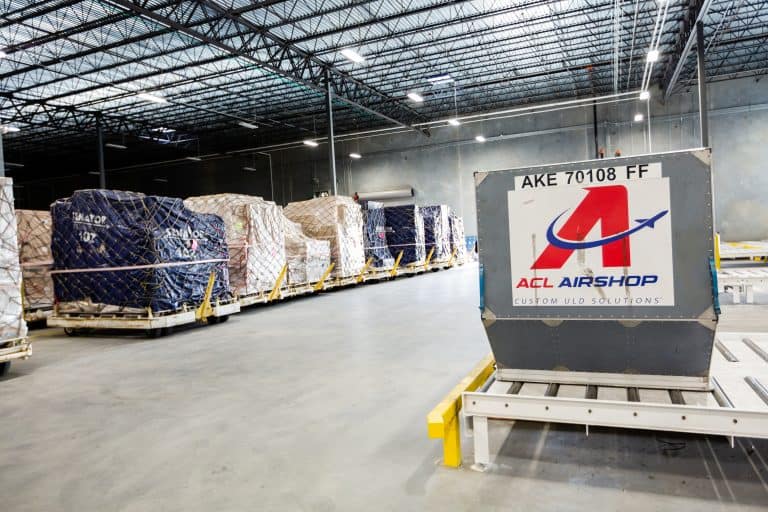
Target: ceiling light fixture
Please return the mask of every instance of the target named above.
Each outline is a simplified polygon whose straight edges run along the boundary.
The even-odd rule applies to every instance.
[[[475,138],[475,139],[477,142],[482,143],[486,142],[487,139],[482,135],[477,135]]]
[[[304,139],[303,144],[311,147],[317,147],[318,145],[318,143],[316,141],[312,140],[305,140]]]
[[[140,93],[135,96],[142,100],[153,103],[162,104],[169,102],[162,96],[148,93]]]
[[[657,49],[653,49],[648,52],[647,57],[647,61],[650,63],[658,62],[660,54],[658,50]]]
[[[634,117],[634,121],[637,122],[642,122],[644,118],[643,114],[641,113],[636,113]]]
[[[185,159],[188,160],[192,161],[199,162],[202,160],[200,157],[194,156],[186,156]]]
[[[259,127],[256,125],[248,122],[242,121],[238,121],[237,124],[245,128],[252,129],[256,129]]]
[[[154,178],[153,181],[155,182],[164,183],[168,183],[169,180],[167,178],[163,178],[161,177],[159,178]]]
[[[650,92],[646,90],[642,91],[641,92],[639,98],[641,100],[649,100],[650,98]]]
[[[91,175],[97,175],[97,176],[101,174],[99,171],[89,171],[88,174]]]
[[[247,166],[243,167],[242,166],[242,170],[247,171],[256,171],[257,169],[253,167]]]
[[[0,133],[4,134],[8,133],[12,133],[19,132],[20,128],[17,127],[12,125],[6,125],[4,126],[0,125]]]
[[[127,149],[127,146],[121,144],[111,143],[105,143],[105,147],[109,148],[114,149],[124,150]]]
[[[363,63],[366,59],[356,51],[352,49],[348,48],[347,49],[343,49],[340,53],[349,60],[355,63]]]
[[[461,124],[459,120],[455,118],[453,118],[448,120],[448,124],[452,126],[458,126]]]
[[[420,103],[424,101],[424,99],[420,94],[413,92],[407,94],[407,97],[413,101],[413,102]]]
[[[441,74],[426,78],[427,81],[434,84],[438,84],[449,83],[454,81],[452,77],[448,74]]]
[[[355,159],[360,159],[363,157],[358,153],[350,153],[349,156],[350,158]]]

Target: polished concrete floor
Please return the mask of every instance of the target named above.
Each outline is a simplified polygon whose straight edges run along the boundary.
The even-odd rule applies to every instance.
[[[34,332],[34,357],[15,364],[0,384],[0,511],[39,511],[412,511],[589,510],[644,511],[765,510],[768,505],[768,442],[741,439],[733,450],[723,438],[593,428],[589,437],[578,427],[525,423],[492,425],[493,466],[487,474],[470,471],[471,445],[465,441],[465,468],[456,470],[440,467],[441,444],[426,437],[425,414],[488,350],[478,315],[476,266],[346,290],[250,310],[221,325],[192,329],[159,340],[113,336],[68,338],[55,328]],[[727,307],[722,323],[730,329],[768,330],[768,309],[760,306]]]

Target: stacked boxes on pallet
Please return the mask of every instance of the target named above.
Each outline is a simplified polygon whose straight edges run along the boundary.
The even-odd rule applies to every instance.
[[[17,241],[17,224],[14,209],[13,184],[12,179],[0,177],[0,348],[4,347],[2,341],[25,337],[27,333],[27,327],[23,317],[23,309],[21,291],[22,278]]]
[[[416,265],[425,263],[425,246],[424,225],[419,205],[405,205],[403,206],[392,206],[384,208],[385,215],[387,243],[392,254],[396,256],[402,251],[403,255],[400,261],[400,265]]]
[[[143,195],[139,193],[102,190],[79,190],[69,198],[56,201],[52,206],[53,227],[52,248],[54,263],[53,277],[55,294],[60,312],[114,313],[118,312],[173,311],[202,302],[211,272],[216,275],[211,297],[216,300],[230,297],[227,263],[228,257],[225,226],[220,216],[195,213],[185,208],[181,199]]]
[[[301,225],[303,232],[310,237],[330,242],[332,260],[335,264],[333,275],[341,278],[355,276],[359,274],[365,263],[363,240],[363,218],[360,206],[349,197],[329,196],[289,204],[285,207],[284,211],[287,218]]]
[[[308,237],[304,234],[300,225],[286,218],[285,223],[285,241],[288,269],[288,283],[292,285],[300,285],[319,281],[330,264],[331,256],[330,242],[326,240],[319,240]]]
[[[31,312],[53,308],[54,299],[53,282],[50,273],[53,263],[51,248],[52,218],[49,211],[24,210],[16,210],[19,255],[23,280],[24,306],[25,311]]]
[[[364,233],[365,255],[366,260],[372,259],[371,267],[381,269],[391,269],[394,264],[394,259],[387,244],[386,235],[386,223],[383,203],[370,201],[365,201],[361,203],[365,221]]]
[[[424,221],[425,245],[425,251],[428,256],[432,250],[431,262],[445,262],[450,258],[451,252],[451,243],[449,219],[449,207],[446,205],[432,205],[419,207]]]
[[[449,218],[451,241],[451,247],[452,255],[455,250],[455,262],[460,265],[465,263],[467,253],[463,219],[457,215],[451,210]]]
[[[195,212],[221,215],[226,227],[226,236],[229,249],[229,278],[232,291],[240,296],[245,296],[266,292],[272,289],[286,261],[285,220],[281,208],[274,203],[258,197],[238,194],[219,194],[187,198],[184,202],[185,206]]]

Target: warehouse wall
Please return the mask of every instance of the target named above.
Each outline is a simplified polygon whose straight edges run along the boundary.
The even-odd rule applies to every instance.
[[[412,133],[363,138],[337,144],[339,191],[346,194],[384,190],[410,186],[416,190],[415,203],[445,203],[454,207],[465,217],[468,235],[476,233],[472,174],[476,171],[588,159],[594,156],[592,107],[527,116],[433,129],[431,139]],[[763,162],[768,160],[768,83],[750,78],[710,83],[710,135],[714,159],[717,225],[725,240],[768,238],[768,200],[768,173],[763,172]],[[672,96],[666,104],[660,103],[661,92],[653,91],[651,137],[652,151],[667,151],[700,146],[696,89]],[[634,101],[615,105],[603,105],[598,108],[598,142],[612,155],[615,149],[621,149],[623,155],[648,153],[647,124],[631,122],[638,107],[645,114],[645,102]],[[310,196],[312,191],[328,189],[326,148],[322,145],[318,148],[303,148],[274,152],[272,156],[291,186],[279,197],[288,201]],[[363,160],[350,160],[344,156],[353,151],[364,154]],[[481,132],[489,139],[485,144],[476,143],[473,138]]]

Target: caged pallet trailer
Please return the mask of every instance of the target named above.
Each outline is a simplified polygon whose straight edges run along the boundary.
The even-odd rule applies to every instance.
[[[175,327],[197,323],[211,325],[227,321],[230,315],[238,313],[241,306],[239,301],[234,299],[210,301],[215,278],[215,274],[211,273],[203,302],[195,307],[184,305],[181,309],[172,311],[153,311],[148,308],[144,311],[91,313],[87,312],[59,312],[57,305],[47,320],[47,326],[52,327],[63,327],[67,335],[75,336],[95,330],[111,329],[135,331],[143,331],[149,337],[157,337],[170,334]]]

